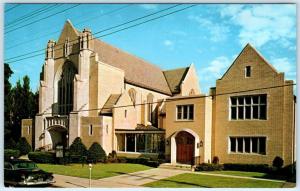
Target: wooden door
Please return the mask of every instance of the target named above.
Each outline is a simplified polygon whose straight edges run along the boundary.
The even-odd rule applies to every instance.
[[[177,162],[180,163],[187,164],[191,164],[192,161],[194,156],[194,137],[190,134],[186,132],[183,131],[183,132],[178,133],[176,137],[176,144],[177,150],[176,148],[177,155],[176,153]]]

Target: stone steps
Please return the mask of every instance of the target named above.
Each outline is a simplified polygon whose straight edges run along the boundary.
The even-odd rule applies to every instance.
[[[191,165],[183,164],[174,164],[168,163],[164,163],[160,165],[159,168],[170,169],[183,170],[188,171],[192,171]]]

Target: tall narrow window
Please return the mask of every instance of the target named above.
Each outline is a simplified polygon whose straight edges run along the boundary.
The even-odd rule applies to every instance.
[[[92,136],[93,134],[93,127],[92,123],[89,127],[89,136]]]
[[[125,110],[124,113],[124,117],[127,118],[127,110]]]
[[[245,77],[251,77],[251,66],[246,66],[245,71]]]
[[[152,122],[153,116],[152,118],[153,104],[153,100],[154,98],[152,94],[150,92],[147,97],[148,111],[148,121],[151,122]]]
[[[71,62],[66,62],[63,66],[61,78],[58,82],[58,102],[59,114],[62,115],[68,115],[73,109],[73,81],[76,73],[77,73],[76,69]]]
[[[27,129],[27,134],[30,135],[30,130],[31,126],[28,126]]]
[[[131,100],[134,106],[135,106],[136,102],[136,93],[135,89],[132,88],[128,90],[128,93]]]

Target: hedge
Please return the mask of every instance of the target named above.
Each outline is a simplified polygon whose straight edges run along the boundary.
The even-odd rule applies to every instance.
[[[75,138],[75,139],[71,145],[69,149],[70,156],[87,156],[88,153],[87,152],[86,146],[82,143],[82,141],[80,137],[79,137]]]
[[[11,157],[16,158],[18,158],[20,155],[20,151],[18,150],[9,149],[5,149],[4,152],[4,158],[5,160],[9,160]]]
[[[270,170],[270,168],[268,164],[244,164],[234,163],[236,164],[230,163],[225,163],[224,165],[223,163],[224,169],[225,170],[231,170],[240,171],[257,172],[263,172],[268,173]]]
[[[223,168],[223,165],[219,164],[207,163],[203,163],[201,164],[196,166],[195,171],[218,171],[223,170],[224,166]]]
[[[44,152],[37,151],[33,152],[29,152],[28,154],[28,158],[33,161],[37,163],[55,163],[55,153],[48,152]]]
[[[160,163],[157,161],[153,161],[149,159],[151,158],[146,158],[142,157],[138,158],[129,158],[121,157],[123,158],[118,158],[120,162],[121,160],[125,161],[125,159],[127,163],[142,164],[147,166],[154,167],[154,168],[158,167]]]

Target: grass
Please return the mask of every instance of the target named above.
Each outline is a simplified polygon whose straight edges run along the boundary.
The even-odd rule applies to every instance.
[[[267,173],[256,172],[252,172],[238,171],[206,171],[203,173],[219,174],[229,175],[238,176],[246,177],[261,178],[265,178],[267,175]]]
[[[151,169],[151,167],[146,166],[138,164],[120,163],[111,163],[107,164],[97,163],[99,164],[94,164],[92,168],[92,179],[99,179],[118,175],[140,171]],[[84,178],[89,178],[89,169],[88,165],[84,165],[84,167],[80,164],[61,165],[47,164],[38,164],[38,167],[48,172],[51,172],[55,174],[59,174],[63,175],[79,177]]]
[[[165,179],[164,179],[146,184],[142,186],[150,187],[163,188],[161,187],[176,188],[201,187],[208,188],[279,188],[283,186],[283,183],[260,180],[246,179],[236,178],[222,177],[206,175],[194,174],[188,173],[178,175]]]

